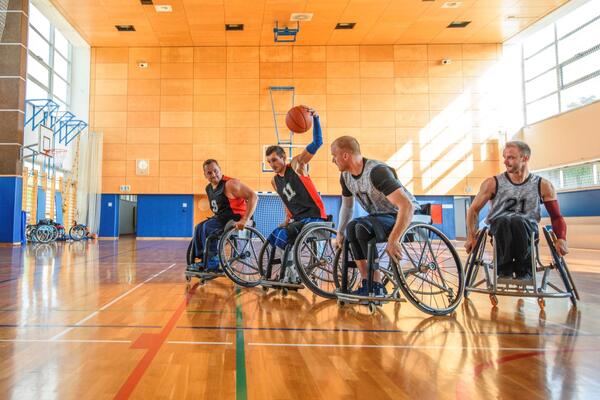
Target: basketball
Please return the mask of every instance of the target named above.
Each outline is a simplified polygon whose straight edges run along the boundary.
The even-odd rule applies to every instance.
[[[303,106],[295,106],[288,111],[286,117],[286,125],[292,132],[297,133],[303,133],[309,130],[312,126],[312,117],[308,110]]]

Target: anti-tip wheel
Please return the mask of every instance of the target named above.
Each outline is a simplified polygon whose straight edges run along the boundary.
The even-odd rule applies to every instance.
[[[541,309],[543,310],[545,307],[545,302],[544,298],[539,297],[537,301],[540,308]]]
[[[369,302],[368,307],[370,314],[375,314],[377,311],[377,307],[374,303],[370,303]]]
[[[494,307],[496,307],[498,304],[498,299],[496,295],[492,294],[491,293],[489,297],[492,305]]]

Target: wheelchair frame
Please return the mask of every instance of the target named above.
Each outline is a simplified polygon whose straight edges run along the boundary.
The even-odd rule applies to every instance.
[[[313,283],[309,283],[310,277],[303,268],[299,268],[298,264],[300,263],[299,245],[305,238],[309,234],[323,229],[327,230],[331,233],[335,234],[334,225],[333,221],[319,221],[317,222],[310,222],[304,225],[293,244],[288,243],[283,250],[279,249],[283,253],[279,259],[274,258],[279,248],[270,244],[267,239],[264,244],[259,256],[259,261],[262,278],[260,284],[265,292],[270,288],[281,290],[284,297],[291,290],[296,291],[305,287],[309,287],[312,292],[324,297],[327,297],[325,292],[318,288]],[[321,268],[329,262],[333,262],[333,256],[330,260],[326,257],[315,261],[311,255],[311,266],[315,268]],[[273,268],[278,262],[280,266],[278,277],[272,278]],[[268,255],[268,262],[266,268],[262,265],[265,256],[265,252],[269,249],[271,249]],[[294,279],[299,283],[292,282]],[[332,269],[332,280],[333,278],[333,267]]]
[[[367,261],[368,269],[367,285],[368,293],[372,294],[374,272],[378,268],[387,280],[391,281],[395,285],[392,293],[384,297],[374,296],[362,296],[348,293],[348,268],[358,268],[348,261],[348,257],[351,252],[346,241],[342,249],[342,267],[340,288],[336,293],[340,307],[348,303],[352,304],[367,305],[371,313],[375,313],[378,306],[390,302],[403,302],[407,299],[421,311],[433,315],[446,315],[452,312],[460,304],[465,286],[464,279],[464,274],[461,261],[454,247],[448,238],[438,229],[428,223],[413,222],[402,235],[400,242],[406,255],[415,268],[411,271],[401,271],[401,267],[391,260],[389,270],[375,265],[375,255],[377,251],[377,238],[371,239],[368,243]],[[454,294],[452,288],[448,287],[441,271],[445,268],[437,260],[424,263],[428,258],[422,258],[428,250],[433,257],[433,251],[429,237],[426,241],[427,245],[423,249],[417,261],[410,256],[405,244],[415,242],[415,234],[422,238],[422,233],[418,229],[425,229],[437,235],[449,250],[452,255],[448,258],[453,258],[456,263],[459,292]],[[425,273],[425,276],[418,276],[421,280],[435,287],[441,292],[446,292],[453,297],[448,307],[434,309],[432,305],[427,307],[415,298],[413,291],[406,282],[406,278],[411,273]],[[429,271],[436,271],[440,280],[433,279],[426,276]],[[399,296],[401,291],[406,299]]]
[[[540,259],[539,242],[533,232],[530,237],[530,245],[532,249],[531,265],[532,279],[527,281],[511,279],[499,283],[497,275],[497,263],[496,248],[493,244],[494,238],[489,232],[488,227],[484,227],[478,234],[475,246],[467,258],[466,267],[467,284],[465,291],[465,298],[471,292],[488,294],[492,304],[495,308],[498,303],[497,296],[527,297],[536,298],[541,309],[545,308],[545,298],[570,298],[574,307],[577,303],[579,296],[576,287],[564,258],[559,255],[554,245],[556,237],[552,231],[546,227],[542,228],[543,233],[549,247],[551,255],[550,264],[544,265]],[[550,281],[550,272],[556,268],[564,285],[564,290]],[[489,237],[493,248],[492,262],[485,262],[484,256]],[[477,280],[481,268],[484,272],[482,279]],[[538,277],[538,273],[542,273],[542,277]]]
[[[236,221],[231,220],[227,222],[224,228],[209,235],[206,238],[203,249],[203,259],[206,264],[209,256],[209,247],[212,242],[218,241],[217,248],[217,254],[219,261],[219,266],[217,272],[197,271],[191,271],[186,268],[185,275],[186,281],[190,282],[193,277],[197,277],[201,283],[227,275],[234,283],[238,284],[237,279],[231,276],[227,270],[226,265],[230,260],[223,260],[223,244],[222,239],[231,231],[235,229],[234,225]],[[256,235],[264,242],[265,240],[261,233],[254,228],[254,221],[251,219],[251,225],[248,225],[244,228]],[[188,265],[190,265],[191,258],[190,254],[193,249],[194,240],[193,238],[188,247],[187,258]]]

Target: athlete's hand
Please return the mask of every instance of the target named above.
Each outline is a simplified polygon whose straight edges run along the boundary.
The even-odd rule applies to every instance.
[[[336,237],[335,244],[336,249],[338,249],[342,248],[343,244],[343,243],[345,239],[344,235],[338,232]]]
[[[469,236],[466,241],[464,245],[464,247],[466,251],[467,254],[470,254],[473,249],[476,240],[476,236]]]
[[[243,230],[245,228],[247,221],[245,218],[242,218],[234,224],[235,229],[239,230]]]
[[[307,106],[301,106],[305,109],[314,117],[318,117],[319,116],[317,112],[314,108],[311,108]]]
[[[561,257],[567,255],[569,252],[566,240],[557,238],[554,244],[556,249],[558,253]]]
[[[392,260],[397,264],[398,264],[402,257],[402,249],[400,244],[398,238],[391,236],[390,236],[387,243],[386,250],[386,251]]]

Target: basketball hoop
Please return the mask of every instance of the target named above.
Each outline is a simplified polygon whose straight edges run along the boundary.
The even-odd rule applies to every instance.
[[[65,160],[68,152],[67,149],[50,149],[44,151],[43,154],[54,159],[55,165],[58,168],[62,169]]]

